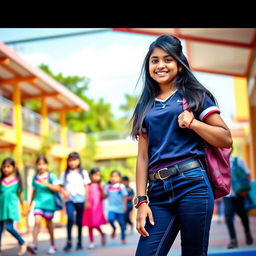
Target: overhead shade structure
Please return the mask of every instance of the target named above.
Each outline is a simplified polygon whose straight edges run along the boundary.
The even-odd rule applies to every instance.
[[[17,53],[7,46],[4,43],[0,42],[0,86],[2,93],[5,97],[10,98],[13,92],[13,88],[12,84],[15,82],[19,82],[20,86],[21,96],[22,100],[38,98],[45,97],[48,108],[48,112],[60,111],[64,110],[69,111],[89,111],[89,106],[80,98],[40,69],[31,65],[21,58]]]
[[[117,31],[145,34],[158,36],[165,34],[171,34],[181,39],[185,40],[188,60],[192,70],[196,71],[226,75],[247,77],[250,73],[250,69],[255,55],[256,39],[256,28],[113,28]]]

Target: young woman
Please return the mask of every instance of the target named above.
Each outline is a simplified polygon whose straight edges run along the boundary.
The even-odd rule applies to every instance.
[[[150,46],[143,65],[144,77],[144,88],[135,109],[132,119],[133,123],[132,136],[138,140],[138,151],[136,173],[136,189],[135,206],[138,210],[136,228],[141,235],[136,252],[136,256],[167,255],[179,231],[181,236],[182,256],[207,256],[210,225],[213,211],[214,200],[212,190],[205,170],[203,141],[218,147],[229,147],[233,144],[230,131],[220,116],[220,111],[213,96],[195,77],[191,71],[187,60],[182,51],[182,46],[179,39],[170,35],[164,35],[157,38]],[[183,102],[184,97],[188,104],[188,109],[184,111]]]
[[[104,246],[106,243],[106,236],[101,227],[101,225],[106,224],[107,222],[104,214],[103,203],[104,197],[103,190],[101,182],[101,173],[99,168],[92,168],[90,172],[90,176],[91,182],[88,186],[89,186],[88,195],[88,208],[84,209],[83,216],[83,226],[88,226],[88,230],[90,243],[88,248],[91,249],[95,248],[93,232],[93,229],[97,229],[101,236],[101,244]]]
[[[67,241],[65,247],[62,249],[65,251],[70,251],[72,247],[72,236],[71,236],[73,224],[74,224],[76,218],[76,222],[78,229],[78,236],[76,248],[78,250],[82,250],[82,220],[83,212],[84,208],[87,208],[88,184],[91,182],[87,171],[82,169],[80,155],[76,152],[71,152],[67,159],[67,166],[66,171],[62,173],[60,180],[61,180],[62,194],[64,198],[65,202],[67,216],[68,220],[67,225]]]
[[[17,255],[24,255],[26,251],[26,245],[24,239],[20,235],[14,228],[13,225],[14,221],[20,221],[19,202],[20,202],[22,208],[22,214],[25,215],[24,202],[22,192],[22,182],[20,174],[16,166],[15,161],[11,158],[5,158],[2,162],[1,168],[0,185],[0,256],[1,254],[1,241],[2,233],[4,229],[5,224],[6,229],[18,242],[19,246],[19,250]]]
[[[60,190],[59,181],[54,173],[49,173],[48,168],[48,159],[44,156],[38,156],[36,160],[36,167],[37,173],[34,177],[32,181],[32,185],[33,189],[29,206],[28,215],[31,210],[34,201],[34,218],[33,239],[32,243],[29,244],[27,249],[30,253],[35,254],[37,253],[38,235],[39,235],[42,219],[44,218],[46,222],[46,226],[50,236],[50,247],[47,254],[53,254],[57,252],[55,245],[54,232],[53,224],[52,220],[56,209],[55,205],[55,201],[53,192],[59,192]]]

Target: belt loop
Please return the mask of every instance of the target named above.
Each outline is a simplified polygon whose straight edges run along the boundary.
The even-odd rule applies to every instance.
[[[176,170],[178,176],[179,175],[180,175],[179,167],[178,164],[175,164],[174,166]]]
[[[200,158],[197,158],[197,160],[202,168],[203,169],[205,169],[205,167],[202,162]]]

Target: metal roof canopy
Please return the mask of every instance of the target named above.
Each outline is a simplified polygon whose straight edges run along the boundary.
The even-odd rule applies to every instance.
[[[115,28],[112,30],[117,31],[154,35],[158,36],[165,34],[171,34],[185,41],[188,59],[191,69],[195,71],[219,74],[223,75],[249,77],[256,52],[256,28]]]
[[[72,111],[72,110],[77,111],[81,110],[88,111],[89,107],[83,100],[69,90],[40,69],[29,64],[24,60],[14,51],[3,43],[0,41],[0,89],[7,95],[11,97],[13,89],[12,83],[19,82],[21,91],[21,100],[31,99],[36,98],[46,97],[46,103],[48,107],[48,111],[51,112],[59,111],[63,110]]]

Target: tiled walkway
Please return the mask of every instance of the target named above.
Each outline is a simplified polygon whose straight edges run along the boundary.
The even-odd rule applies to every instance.
[[[56,256],[70,255],[71,256],[133,256],[135,252],[137,242],[139,237],[136,232],[133,235],[127,234],[127,244],[121,246],[119,234],[118,233],[115,239],[111,239],[109,235],[110,231],[109,226],[105,225],[103,228],[108,235],[107,238],[107,244],[104,248],[100,246],[100,238],[95,230],[95,240],[96,248],[92,250],[84,249],[81,251],[77,251],[73,250],[69,253],[64,253],[62,249],[65,243],[66,229],[63,227],[55,229],[56,245],[57,243],[58,252]],[[246,245],[243,230],[239,219],[236,216],[236,228],[238,236],[239,247],[235,249],[227,249],[226,246],[228,244],[229,240],[225,223],[218,223],[213,219],[212,225],[209,246],[209,256],[256,256],[256,217],[250,217],[250,222],[254,240],[254,244],[250,246]],[[2,256],[13,256],[17,255],[17,245],[14,239],[5,231],[2,242]],[[39,253],[36,255],[43,256],[47,255],[48,245],[49,247],[48,235],[45,231],[39,234]],[[177,237],[168,256],[176,256],[180,255],[180,239]],[[84,234],[84,241],[83,241],[85,248],[88,244],[88,239],[86,227],[83,232]],[[31,234],[23,236],[27,242],[31,240]],[[76,229],[74,226],[73,234],[76,234]],[[30,255],[28,252],[26,255]]]

